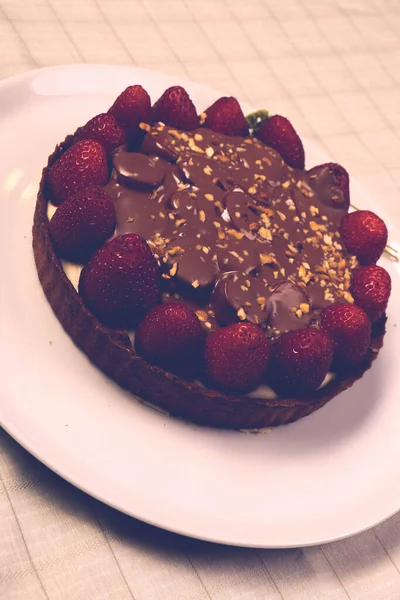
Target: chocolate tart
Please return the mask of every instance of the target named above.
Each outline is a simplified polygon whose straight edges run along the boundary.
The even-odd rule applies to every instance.
[[[43,171],[34,215],[33,234],[33,251],[39,278],[48,301],[61,324],[74,342],[98,368],[122,387],[130,391],[141,399],[158,407],[170,414],[198,424],[231,429],[251,429],[275,426],[289,423],[311,414],[363,376],[370,367],[383,342],[384,326],[383,319],[376,328],[370,348],[363,363],[350,371],[336,372],[329,382],[315,392],[300,398],[267,398],[250,395],[230,395],[206,387],[196,382],[185,380],[148,363],[135,353],[128,332],[107,329],[90,313],[65,272],[62,263],[56,254],[49,233],[48,207],[49,203],[47,180],[50,166],[74,143],[75,137],[71,135],[55,149]],[[346,301],[346,295],[339,287],[331,288],[327,294],[318,287],[318,282],[305,290],[313,295],[312,311],[286,315],[292,322],[289,326],[278,317],[266,331],[272,339],[286,328],[304,327],[317,316],[320,309],[332,302],[331,293],[335,296],[335,301]],[[157,155],[161,161],[176,163],[177,157],[172,146],[165,142],[167,137],[178,141],[183,132],[159,124],[149,127],[140,150],[147,156]],[[179,156],[180,170],[188,185],[197,184],[197,188],[208,194],[230,190],[233,194],[237,192],[235,181],[221,181],[225,176],[223,170],[219,181],[199,179],[199,170],[207,169],[206,154],[204,150],[198,153],[201,159],[192,166],[185,156]],[[291,182],[294,186],[301,215],[306,196],[318,197],[323,204],[330,184],[323,172],[319,175],[312,189],[304,183],[305,172],[291,169],[285,165],[285,172],[290,171]],[[227,138],[203,129],[183,134],[189,146],[217,148],[220,142],[235,145],[254,144],[258,155],[263,145],[254,138]],[[118,198],[118,187],[124,186],[124,169],[131,153],[122,147],[113,157],[114,167],[107,189],[112,197]],[[150,241],[150,245],[163,266],[167,285],[170,278],[171,257],[165,249],[168,244],[155,245]],[[229,314],[229,310],[239,313],[234,302],[225,292],[214,299],[216,308]],[[338,224],[347,207],[339,205],[332,207],[327,201],[324,210],[330,222]],[[117,235],[129,231],[126,227],[126,210],[122,215],[117,212]],[[260,196],[261,190],[242,178],[242,183],[249,195]],[[268,151],[267,162],[283,161],[275,151],[265,146],[263,150]],[[258,323],[260,312],[256,310],[244,316],[249,320]],[[209,309],[210,294],[208,292],[200,310]],[[356,267],[354,257],[345,257],[349,269]],[[165,298],[171,297],[178,288],[166,289]],[[246,238],[256,244],[255,236],[261,234],[257,231]],[[280,200],[287,213],[292,207],[283,202],[284,196]],[[309,243],[310,263],[313,258],[313,245]],[[234,231],[241,232],[241,222],[234,227],[230,226]],[[214,320],[206,325],[211,329],[218,326]],[[268,262],[257,267],[268,269]],[[176,191],[180,191],[179,183],[175,181]],[[276,237],[282,237],[280,230],[276,230]],[[275,253],[280,270],[279,256]],[[217,220],[222,223],[222,213]],[[299,324],[292,324],[297,317]],[[285,183],[276,181],[276,186]],[[301,197],[302,186],[305,196]],[[277,277],[280,283],[281,272]]]

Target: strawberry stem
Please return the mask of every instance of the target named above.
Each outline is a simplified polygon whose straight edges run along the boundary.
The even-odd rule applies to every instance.
[[[261,126],[263,122],[269,118],[269,111],[262,109],[260,109],[246,116],[247,121],[252,134],[256,133]]]

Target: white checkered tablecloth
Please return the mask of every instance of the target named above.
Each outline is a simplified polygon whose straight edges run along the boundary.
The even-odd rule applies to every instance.
[[[289,117],[301,134],[314,140],[370,189],[397,227],[400,223],[400,0],[0,0],[0,78],[41,66],[80,62],[132,64],[186,77]],[[400,513],[382,525],[350,539],[321,547],[280,551],[237,549],[190,540],[146,526],[99,503],[57,477],[14,442],[5,432],[0,432],[0,600],[383,600],[400,600]]]

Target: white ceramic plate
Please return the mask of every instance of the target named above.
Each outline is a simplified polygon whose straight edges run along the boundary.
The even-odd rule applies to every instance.
[[[0,307],[1,423],[23,446],[60,475],[88,493],[130,515],[169,530],[212,541],[258,547],[287,547],[321,543],[347,536],[377,524],[400,509],[400,370],[397,363],[400,346],[400,328],[396,329],[400,299],[399,274],[387,259],[382,262],[393,276],[393,290],[385,345],[372,369],[357,384],[308,418],[265,434],[253,435],[197,427],[165,416],[146,406],[105,378],[72,343],[52,313],[38,281],[31,250],[31,228],[36,194],[42,169],[58,141],[94,115],[107,109],[118,94],[129,84],[141,83],[155,100],[165,88],[181,82],[168,76],[125,67],[73,66],[32,72],[0,83],[0,123],[2,154],[0,165],[1,214],[0,261],[2,278]],[[218,97],[217,92],[183,81],[200,111]],[[306,144],[308,166],[327,161],[326,156]],[[353,201],[365,208],[368,197],[353,185]]]

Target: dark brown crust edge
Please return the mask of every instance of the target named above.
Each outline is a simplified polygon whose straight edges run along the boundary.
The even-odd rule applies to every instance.
[[[48,228],[46,188],[48,169],[66,149],[72,145],[74,137],[69,135],[49,158],[48,165],[43,171],[34,215],[33,234],[33,251],[39,279],[48,301],[61,324],[74,342],[98,368],[122,387],[129,390],[140,398],[161,408],[170,414],[198,424],[229,429],[248,429],[269,427],[290,423],[308,415],[319,409],[339,393],[349,387],[368,370],[377,354],[370,351],[361,369],[347,377],[337,377],[326,386],[305,398],[269,400],[229,395],[186,381],[159,368],[149,364],[133,352],[129,338],[124,332],[104,328],[87,309],[63,270],[61,263],[54,251]]]

